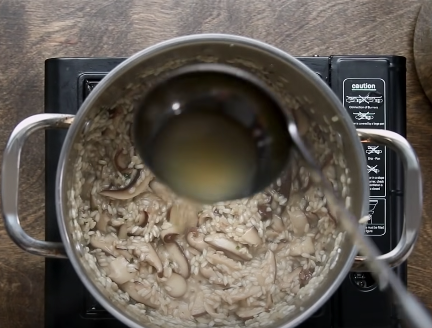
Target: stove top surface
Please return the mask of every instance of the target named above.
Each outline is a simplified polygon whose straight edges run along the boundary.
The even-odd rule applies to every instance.
[[[372,127],[392,130],[405,136],[406,115],[405,100],[405,58],[394,56],[333,56],[329,57],[299,57],[299,59],[320,76],[342,100],[355,125],[364,128]],[[327,303],[299,327],[304,328],[364,328],[368,327],[383,328],[399,328],[396,311],[388,297],[379,291],[370,273],[350,273],[337,291]],[[45,327],[50,328],[70,328],[74,327],[91,328],[117,328],[125,326],[99,305],[82,284],[68,260],[46,259],[45,302]],[[400,237],[402,227],[403,199],[403,180],[401,163],[394,153],[382,146],[364,147],[367,155],[370,181],[370,220],[365,232],[378,245],[382,252],[388,252],[395,246]],[[75,114],[85,98],[105,75],[123,61],[125,58],[59,58],[47,60],[45,64],[45,112]],[[52,241],[61,241],[57,224],[54,200],[55,190],[55,175],[61,147],[67,131],[49,130],[46,134],[46,239]],[[374,87],[373,94],[352,88],[354,84],[358,85],[366,83]],[[406,283],[406,262],[394,270]]]

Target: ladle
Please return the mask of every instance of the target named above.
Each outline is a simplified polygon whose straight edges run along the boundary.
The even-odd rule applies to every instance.
[[[252,75],[235,67],[219,64],[196,64],[176,70],[161,80],[159,84],[154,85],[138,107],[134,129],[135,144],[142,159],[158,177],[178,193],[205,202],[211,202],[246,197],[262,190],[277,178],[289,160],[289,155],[293,147],[304,158],[309,167],[313,181],[322,186],[328,205],[344,227],[348,237],[356,244],[360,251],[366,258],[367,264],[382,290],[390,291],[395,302],[399,307],[403,319],[413,328],[432,328],[432,319],[428,312],[404,286],[393,271],[385,262],[378,260],[379,252],[375,244],[358,228],[358,220],[337,197],[300,137],[292,116],[280,104],[266,86]],[[205,189],[212,189],[212,185],[205,178],[203,184],[192,184],[194,188],[188,188],[188,182],[193,172],[177,170],[176,165],[164,166],[160,158],[166,159],[166,155],[161,157],[158,148],[177,141],[185,142],[184,134],[168,133],[176,125],[171,122],[179,121],[183,118],[193,120],[196,113],[211,114],[205,122],[206,128],[211,130],[211,123],[226,117],[242,132],[237,135],[228,133],[229,137],[246,139],[245,144],[249,142],[250,150],[247,154],[247,160],[252,167],[229,192],[205,193]],[[238,145],[233,139],[231,144],[222,139],[215,138],[234,151],[227,151],[233,156],[232,161],[236,160],[235,150]],[[206,134],[198,131],[204,144],[209,141],[219,145],[212,137],[212,133]],[[168,169],[176,173],[187,172],[177,180],[165,170]],[[219,177],[225,172],[213,167]],[[222,138],[226,131],[219,131]],[[185,134],[197,135],[195,131]],[[196,159],[192,156],[189,163]],[[241,157],[241,152],[236,156]]]
[[[137,150],[143,160],[159,179],[180,195],[207,203],[248,197],[262,190],[275,180],[287,164],[292,144],[290,136],[286,128],[286,117],[281,110],[282,106],[265,85],[253,75],[233,66],[221,64],[195,64],[172,71],[149,90],[138,106],[133,133]]]

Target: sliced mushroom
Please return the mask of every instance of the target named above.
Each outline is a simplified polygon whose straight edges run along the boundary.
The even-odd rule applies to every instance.
[[[109,271],[108,277],[113,281],[118,284],[120,285],[125,283],[131,280],[136,276],[136,272],[129,272],[129,270],[128,266],[129,262],[122,256],[120,256],[110,262],[109,267],[110,273]]]
[[[274,230],[270,228],[266,229],[266,238],[271,241],[273,241],[277,239],[280,235],[281,233]]]
[[[198,219],[198,209],[196,205],[186,201],[176,201],[171,208],[169,214],[169,221],[175,228],[179,234],[184,234],[191,228],[196,227]]]
[[[201,254],[201,252],[192,247],[189,247],[188,250],[192,257],[193,256],[200,256]]]
[[[185,302],[178,302],[177,300],[176,309],[177,310],[176,315],[179,319],[186,320],[193,320],[193,318],[190,311],[189,306],[190,305]]]
[[[240,263],[233,260],[229,258],[220,252],[208,252],[206,258],[208,262],[216,266],[221,265],[219,266],[225,267],[228,271],[226,272],[230,274],[234,271],[242,270],[241,269],[242,267]]]
[[[300,285],[301,287],[305,286],[309,282],[312,277],[314,270],[310,268],[308,269],[302,269],[300,273],[299,272],[299,277]]]
[[[106,212],[102,212],[100,215],[98,222],[97,221],[96,226],[97,230],[98,230],[103,233],[107,233],[107,229],[110,218]]]
[[[180,275],[175,273],[172,273],[170,277],[164,283],[166,288],[165,288],[168,294],[173,297],[176,298],[182,297],[186,292],[187,290],[187,283],[185,279]]]
[[[271,293],[268,293],[266,299],[266,311],[270,309],[271,309],[271,308],[273,304],[273,299]]]
[[[220,285],[224,285],[223,279],[220,278],[215,272],[211,266],[207,265],[199,268],[199,271],[202,276],[206,278],[212,283]]]
[[[272,219],[273,212],[272,208],[270,204],[261,204],[259,205],[258,206],[258,212],[261,216],[262,220]]]
[[[244,260],[251,260],[252,256],[247,248],[239,243],[229,239],[222,233],[216,233],[205,236],[204,241],[210,245],[225,252],[226,255],[229,256],[232,254]]]
[[[265,311],[265,308],[261,307],[240,307],[236,312],[235,311],[236,315],[245,320],[248,320],[253,318],[257,315]]]
[[[277,215],[273,215],[271,226],[275,231],[280,232],[281,232],[285,231],[285,227],[282,218]]]
[[[158,255],[150,243],[134,243],[135,248],[133,251],[134,254],[140,261],[145,262],[154,267],[158,273],[162,272],[163,270],[163,266],[161,261]]]
[[[160,304],[157,297],[153,298],[151,298],[151,286],[145,287],[142,283],[136,282],[127,282],[122,285],[121,284],[121,289],[125,292],[127,292],[131,298],[140,303],[142,303],[150,307],[155,309],[159,308]]]
[[[175,241],[179,234],[173,231],[177,231],[174,229],[168,229],[166,230],[162,230],[161,233],[161,237],[165,244],[166,243],[171,243],[175,242]]]
[[[129,156],[123,149],[119,149],[115,154],[113,161],[115,166],[118,171],[122,173],[129,172],[131,173],[132,169],[129,169],[128,166],[131,160]]]
[[[195,228],[191,228],[188,233],[186,237],[186,239],[189,245],[197,250],[202,252],[203,250],[208,248],[209,245],[204,241],[204,235],[201,233]]]
[[[116,249],[115,251],[114,243],[117,239],[115,237],[111,235],[103,236],[99,236],[95,234],[91,236],[90,241],[90,245],[92,246],[96,249],[100,249],[106,253],[107,253],[114,256]]]
[[[172,269],[186,279],[189,278],[190,274],[190,265],[181,248],[176,242],[175,242],[164,244],[169,255],[170,259],[176,263],[178,267],[175,269]]]
[[[122,224],[118,230],[118,238],[121,239],[127,239],[129,235],[135,235],[131,232],[131,228],[135,225],[141,227],[145,227],[148,223],[148,215],[144,210],[137,215],[136,222],[126,221],[126,223]]]
[[[173,199],[173,194],[171,190],[166,186],[159,182],[155,180],[154,180],[150,182],[149,186],[154,193],[163,200],[168,203],[169,202]]]
[[[285,212],[287,213],[292,225],[294,234],[298,236],[304,235],[305,233],[305,228],[308,223],[307,218],[304,212],[300,210],[295,209],[295,210],[289,212]]]
[[[195,296],[191,310],[191,315],[195,317],[201,316],[207,313],[206,312],[204,305],[204,293],[200,291],[196,293]]]
[[[128,230],[131,225],[126,223],[121,226],[120,227],[118,231],[118,238],[121,239],[127,239],[128,237]]]
[[[129,260],[133,257],[132,256],[127,250],[121,249],[117,249],[114,245],[117,239],[114,236],[110,235],[104,236],[92,235],[90,239],[90,245],[94,247],[96,249],[100,249],[106,253],[115,257],[117,257],[120,255],[124,256],[124,257]]]
[[[141,211],[138,215],[137,221],[136,224],[137,225],[141,227],[143,227],[147,225],[148,221],[148,213],[144,211]]]
[[[309,254],[313,254],[315,253],[315,249],[313,241],[311,237],[307,236],[302,240],[298,239],[293,242],[290,246],[290,255],[295,256],[299,256],[304,253]]]
[[[149,173],[143,180],[142,177],[143,171],[139,170],[136,170],[134,175],[131,179],[130,183],[125,187],[118,189],[114,190],[112,189],[104,190],[100,192],[101,195],[115,199],[122,200],[126,200],[131,199],[148,190],[149,183],[153,178]]]
[[[221,319],[225,318],[225,314],[221,313],[217,313],[214,308],[211,307],[208,303],[204,302],[204,304],[203,304],[206,311],[210,316],[214,318]]]
[[[262,240],[259,235],[255,227],[250,227],[243,235],[240,239],[240,242],[251,245],[256,246],[261,244],[262,242]]]

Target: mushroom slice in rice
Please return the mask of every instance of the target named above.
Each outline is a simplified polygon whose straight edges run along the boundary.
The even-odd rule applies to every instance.
[[[169,256],[170,259],[177,264],[177,268],[172,269],[186,279],[189,278],[190,274],[190,265],[180,246],[175,242],[165,243],[166,251],[168,252]]]
[[[134,272],[130,272],[128,266],[129,262],[122,256],[120,256],[115,259],[109,263],[109,271],[110,269],[108,276],[113,281],[118,284],[120,285],[125,283],[133,279],[136,275],[136,269]]]
[[[154,178],[150,174],[144,177],[144,171],[140,170],[136,170],[128,185],[119,189],[109,189],[101,191],[100,194],[107,197],[114,199],[122,200],[126,200],[131,199],[143,193],[148,190],[149,182]]]
[[[206,311],[211,317],[219,319],[223,319],[225,318],[225,314],[221,313],[217,313],[213,307],[208,304],[209,303],[204,302],[204,304],[203,304]]]
[[[131,298],[137,302],[142,303],[150,307],[155,309],[159,308],[160,304],[157,298],[151,298],[151,286],[145,286],[139,282],[126,282],[119,287],[125,292],[128,293]]]
[[[118,230],[118,238],[121,239],[127,239],[129,235],[135,235],[132,232],[133,227],[136,226],[140,227],[144,227],[147,225],[148,221],[148,213],[144,211],[143,211],[138,214],[138,216],[135,222],[127,221],[126,223],[122,224]]]
[[[216,248],[220,250],[224,251],[227,256],[233,255],[244,260],[250,260],[253,258],[249,251],[246,247],[241,244],[229,239],[222,233],[215,233],[205,236],[204,241]]]
[[[167,294],[171,296],[172,297],[177,298],[181,297],[186,293],[187,289],[187,283],[185,279],[180,275],[175,273],[172,273],[171,275],[164,283]]]
[[[207,254],[206,258],[208,262],[214,265],[222,268],[230,274],[234,271],[240,271],[242,267],[240,263],[233,260],[224,255],[223,253],[219,251],[220,252],[209,251]]]
[[[271,228],[267,228],[265,234],[267,239],[271,241],[275,241],[279,237],[281,236],[281,232],[278,232]]]
[[[313,241],[311,237],[308,236],[303,238],[303,240],[297,239],[290,245],[290,255],[295,256],[299,256],[303,254],[309,254],[311,255],[315,253],[315,247]]]
[[[145,262],[154,267],[158,273],[162,272],[163,270],[162,262],[154,249],[151,244],[143,242],[141,243],[134,243],[135,249],[134,248],[133,253],[141,262]]]
[[[174,198],[174,194],[168,187],[161,183],[156,180],[154,180],[150,182],[149,186],[154,193],[163,200],[168,203]]]
[[[197,207],[193,204],[185,201],[175,201],[170,210],[169,215],[169,222],[173,225],[174,232],[182,235],[186,233],[191,228],[196,227],[198,220],[198,211]]]
[[[127,260],[131,260],[132,256],[127,250],[121,249],[117,249],[115,246],[115,242],[118,240],[112,235],[101,236],[96,234],[91,236],[90,241],[90,245],[96,249],[100,249],[104,252],[115,257],[117,257],[120,255],[124,256]]]
[[[282,218],[277,215],[273,215],[272,221],[270,226],[274,231],[281,232],[285,231],[285,227]]]
[[[198,232],[197,228],[191,228],[188,233],[186,237],[187,243],[192,247],[197,250],[202,252],[203,250],[208,248],[209,246],[204,240],[204,236],[202,233]]]
[[[293,232],[297,236],[301,236],[305,234],[305,229],[308,222],[307,218],[304,212],[298,209],[296,209],[292,211],[288,211],[284,212],[284,215],[287,215],[291,223]]]
[[[129,155],[126,150],[122,149],[120,149],[115,153],[114,157],[113,162],[116,169],[121,173],[132,173],[132,169],[128,168],[128,166],[131,161],[131,159]]]
[[[251,227],[242,235],[244,236],[240,237],[240,242],[243,243],[250,245],[255,246],[262,244],[262,240],[259,235],[258,232],[255,227]]]
[[[199,268],[199,273],[204,277],[208,279],[210,283],[212,283],[220,285],[224,285],[224,283],[223,279],[219,277],[210,265],[207,265]]]
[[[128,229],[133,225],[129,223],[124,223],[126,224],[121,225],[118,231],[118,238],[121,239],[127,239],[128,237]]]
[[[96,229],[103,233],[107,233],[107,232],[108,223],[110,222],[110,218],[108,214],[105,211],[101,213],[98,221],[96,224]]]
[[[236,315],[245,320],[248,320],[253,318],[257,315],[265,311],[265,308],[261,307],[240,307],[236,312],[235,311]]]
[[[195,295],[195,297],[193,301],[193,306],[192,304],[191,312],[192,316],[197,317],[204,315],[206,312],[204,305],[204,294],[202,291],[198,291]]]

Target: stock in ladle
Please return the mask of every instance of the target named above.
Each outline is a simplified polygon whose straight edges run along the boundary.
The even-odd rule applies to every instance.
[[[366,258],[367,265],[383,290],[389,290],[400,310],[401,316],[411,327],[418,328],[432,327],[432,320],[428,312],[404,286],[390,267],[378,258],[380,254],[375,244],[368,239],[358,227],[358,220],[335,195],[333,190],[300,137],[296,126],[290,114],[284,110],[278,101],[263,83],[252,75],[235,67],[219,64],[195,64],[178,69],[167,75],[149,90],[137,108],[133,131],[134,143],[141,158],[157,177],[179,195],[207,203],[248,197],[264,189],[276,179],[289,162],[290,151],[294,148],[303,157],[309,167],[313,181],[321,186],[329,206],[342,225],[348,236]]]
[[[278,101],[263,83],[251,74],[233,66],[218,64],[195,64],[175,70],[166,76],[150,89],[137,108],[133,133],[135,145],[140,156],[157,177],[179,195],[201,202],[210,203],[247,197],[261,191],[273,182],[287,165],[292,144],[287,128],[287,120]]]

